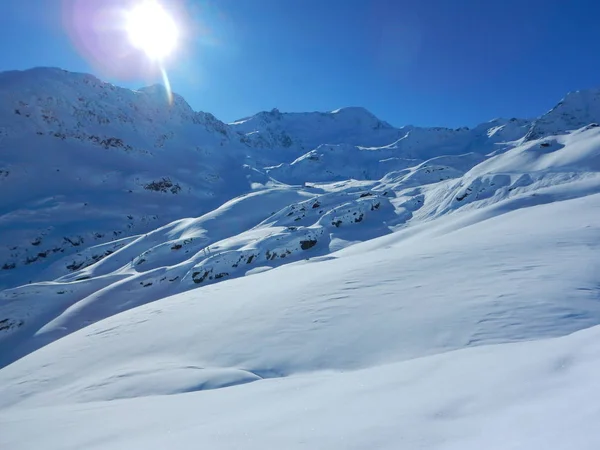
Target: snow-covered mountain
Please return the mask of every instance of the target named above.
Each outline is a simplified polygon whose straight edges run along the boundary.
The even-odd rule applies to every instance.
[[[600,324],[598,288],[600,207],[600,90],[571,93],[549,112],[535,119],[496,119],[471,129],[393,127],[360,107],[313,113],[262,112],[226,125],[207,113],[194,112],[179,95],[172,98],[159,86],[132,91],[107,84],[89,75],[42,68],[0,74],[0,286],[0,399],[0,447],[146,448],[149,441],[175,447],[246,448],[393,448],[485,448],[475,428],[535,448],[568,448],[548,432],[535,435],[535,430],[553,423],[552,408],[564,408],[577,396],[586,405],[573,420],[573,436],[589,436],[576,448],[596,448],[599,442],[592,435],[598,414],[591,391],[599,386],[590,374],[600,366],[596,328],[564,336]],[[510,424],[533,411],[535,419],[516,430]],[[59,423],[74,424],[78,432],[56,433]],[[109,411],[106,428],[93,427]],[[284,394],[289,401],[285,407],[276,401]]]
[[[201,215],[235,196],[250,191],[253,183],[267,182],[266,178],[246,165],[238,135],[210,114],[193,112],[182,98],[175,94],[172,105],[168,105],[164,89],[155,87],[134,91],[115,87],[89,75],[69,73],[56,69],[37,69],[26,72],[8,72],[0,75],[0,178],[3,194],[0,200],[0,252],[1,284],[12,285],[38,279],[40,271],[49,262],[80,249],[148,231],[182,217]]]
[[[23,72],[0,73],[0,181],[3,193],[0,205],[0,288],[48,279],[44,268],[82,249],[147,232],[181,218],[201,216],[236,196],[276,186],[347,180],[378,180],[392,172],[401,172],[440,155],[471,155],[453,160],[459,165],[439,167],[440,179],[455,176],[490,154],[501,153],[521,139],[557,134],[592,123],[599,113],[595,105],[597,92],[569,94],[578,101],[565,101],[537,121],[496,119],[472,129],[420,128],[409,126],[396,129],[362,108],[345,108],[328,113],[296,113],[266,112],[226,125],[207,113],[195,113],[183,99],[175,94],[170,105],[165,90],[158,86],[132,91],[107,84],[90,75],[71,73],[58,69],[39,68]],[[122,241],[92,255],[99,258]],[[564,122],[569,114],[580,119]],[[76,260],[66,266],[78,268]]]
[[[530,132],[527,134],[526,139],[537,139],[549,135],[561,133],[565,131],[575,129],[592,124],[597,125],[600,117],[600,89],[571,92],[550,111],[534,121],[531,126]]]

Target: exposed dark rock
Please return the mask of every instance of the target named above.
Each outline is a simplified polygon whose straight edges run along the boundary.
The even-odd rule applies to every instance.
[[[100,145],[107,149],[111,147],[116,148],[124,148],[125,146],[122,140],[123,139],[111,137],[110,138],[104,139],[100,141]]]
[[[315,239],[310,239],[306,240],[300,241],[300,245],[302,250],[307,250],[313,247],[317,244],[317,240]]]
[[[7,319],[0,320],[0,331],[12,329],[10,328],[17,328],[23,325],[24,323],[22,320],[16,321],[7,318]]]
[[[342,224],[342,220],[339,220],[332,222],[332,225],[337,226],[335,227],[339,227]]]
[[[171,250],[178,250],[182,248],[184,246],[180,244],[174,244],[171,248]]]
[[[313,209],[319,208],[321,206],[319,202],[317,202],[319,201],[315,202],[312,206]]]
[[[368,192],[366,192],[361,194],[360,194],[359,198],[363,198],[372,196],[372,193]]]
[[[10,270],[15,268],[16,266],[17,265],[13,262],[9,263],[4,263],[3,267],[2,265],[2,270]]]
[[[214,274],[214,279],[220,279],[226,276],[229,276],[229,273],[225,272],[221,272],[223,273],[219,273],[215,275]]]
[[[194,272],[192,275],[193,280],[196,284],[200,284],[201,283],[207,279],[210,273],[209,271],[204,271],[204,273],[199,278],[198,276],[202,272]]]
[[[357,218],[353,219],[355,220],[353,221],[357,223],[362,221],[363,219],[363,214],[360,214]]]
[[[460,195],[456,197],[457,202],[458,201],[461,201],[465,199],[470,193],[470,191],[468,190],[462,195]]]
[[[84,262],[80,263],[73,262],[72,264],[66,266],[67,269],[72,271],[76,271],[83,267],[85,264]]]
[[[157,181],[153,181],[145,185],[144,184],[144,189],[153,191],[167,193],[165,192],[170,192],[176,194],[181,191],[181,185],[173,183],[169,177],[163,177],[162,179]]]
[[[38,259],[37,255],[36,257],[34,257],[28,256],[25,261],[25,264],[28,265],[32,263],[37,261]]]
[[[84,241],[83,237],[79,236],[77,236],[77,238],[62,237],[64,238],[62,239],[73,246],[79,246],[84,243]]]
[[[247,260],[246,262],[247,264],[251,264],[255,256],[256,255],[250,255]]]

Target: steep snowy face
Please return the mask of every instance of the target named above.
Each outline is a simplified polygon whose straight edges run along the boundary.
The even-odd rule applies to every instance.
[[[181,96],[174,94],[171,101],[165,89],[159,85],[143,88],[137,91],[122,88],[103,82],[90,74],[74,73],[54,68],[38,68],[25,71],[13,71],[0,73],[0,95],[2,99],[2,116],[3,122],[28,131],[33,128],[37,131],[79,135],[84,128],[90,131],[131,130],[144,132],[150,142],[160,137],[163,130],[175,126],[193,123],[199,125],[208,136],[216,132],[227,137],[227,127],[210,114],[194,112]],[[14,115],[31,120],[16,122]]]
[[[597,93],[571,93],[555,109],[536,120],[496,119],[471,129],[392,127],[361,108],[347,108],[327,113],[283,114],[276,110],[226,125],[207,113],[195,113],[180,96],[169,97],[160,85],[132,91],[106,84],[91,76],[50,69],[0,73],[0,430],[0,448],[148,447],[162,441],[177,448],[211,447],[291,448],[295,447],[348,448],[349,441],[361,448],[489,448],[490,442],[535,448],[597,448],[598,401],[588,393],[600,392],[596,368],[600,367],[598,282],[600,217],[600,134]],[[571,436],[549,433],[578,399],[588,401],[570,420]]]
[[[275,109],[269,112],[262,112],[250,117],[229,124],[233,129],[244,135],[244,142],[255,148],[262,149],[274,149],[281,150],[283,154],[277,156],[288,162],[298,156],[323,144],[345,144],[361,146],[384,146],[400,138],[404,132],[379,119],[364,108],[351,107],[328,112],[298,113],[282,113]]]
[[[194,112],[181,97],[175,95],[170,103],[164,89],[158,86],[132,91],[105,83],[90,75],[45,68],[19,72],[0,73],[0,205],[0,285],[28,282],[40,271],[40,263],[88,246],[144,232],[181,217],[196,216],[208,211],[234,196],[249,191],[253,182],[266,183],[265,177],[246,166],[239,136],[210,114]],[[20,267],[29,272],[14,280],[15,269]]]
[[[413,188],[419,192],[400,202],[401,218],[389,223],[402,225],[421,204],[419,195],[438,183],[460,178],[486,158],[510,153],[516,147],[525,159],[531,152],[522,153],[520,144],[540,133],[551,140],[532,146],[548,153],[561,142],[550,137],[599,120],[598,92],[572,93],[556,108],[533,123],[522,119],[496,119],[471,129],[425,128],[409,126],[395,128],[362,108],[352,107],[324,113],[282,113],[274,109],[227,125],[210,114],[195,111],[178,95],[169,96],[162,86],[152,86],[135,91],[119,88],[86,74],[71,73],[58,69],[40,68],[22,72],[0,73],[0,234],[0,287],[13,287],[32,281],[42,281],[49,266],[53,278],[73,273],[102,260],[144,234],[186,217],[199,217],[236,197],[274,188],[297,192],[299,185],[320,183],[321,194],[330,189],[344,190],[335,184],[355,179],[365,189],[381,184],[383,191]],[[261,221],[283,208],[278,204],[276,209],[267,204],[260,211]],[[452,202],[435,214],[453,210]],[[286,239],[296,240],[295,232]]]
[[[405,230],[408,236],[421,230],[425,234],[443,220],[466,220],[463,226],[511,211],[600,193],[600,128],[583,128],[569,134],[528,142],[489,158],[476,153],[440,156],[423,162],[397,159],[398,169],[387,173],[378,180],[348,180],[308,183],[303,187],[280,185],[243,195],[196,219],[181,219],[147,233],[92,246],[81,243],[79,252],[62,257],[40,274],[40,278],[51,282],[31,284],[0,292],[0,342],[1,366],[82,327],[132,308],[175,294],[296,263],[334,259],[339,251],[351,254],[360,251],[358,243]],[[336,159],[344,160],[345,151],[355,160],[382,151],[340,146],[322,146],[317,150],[324,154],[325,167],[337,168]],[[321,162],[303,158],[291,166],[299,171],[288,175],[300,178],[311,171],[302,165]],[[369,159],[361,159],[364,168]]]
[[[383,170],[397,170],[398,166],[393,158],[426,160],[441,155],[457,155],[472,152],[485,154],[503,151],[514,145],[514,141],[522,138],[529,129],[531,122],[523,119],[497,119],[470,129],[465,127],[456,129],[440,127],[424,127],[405,126],[398,129],[380,120],[363,108],[345,108],[327,113],[282,113],[277,110],[260,113],[229,125],[243,135],[242,142],[258,150],[265,165],[293,165],[304,159],[314,160],[315,152],[320,153],[326,144],[340,154],[345,148],[351,163],[343,166],[347,168],[346,173],[341,173],[335,168],[329,168],[310,180],[314,181],[324,179],[333,174],[333,179],[355,177],[362,179],[380,171],[364,170],[364,158],[351,159],[349,154],[356,154],[356,149],[381,150],[377,156],[371,155],[368,160],[380,159],[390,162]],[[277,171],[279,175],[298,170],[285,168]],[[281,178],[280,181],[291,182],[297,178]],[[336,160],[341,166],[341,159]]]
[[[396,130],[402,135],[399,139],[385,146],[358,146],[345,143],[339,144],[322,144],[288,163],[284,162],[274,166],[265,168],[265,172],[272,178],[285,183],[299,184],[306,182],[340,181],[346,179],[369,180],[377,180],[392,172],[400,171],[425,161],[443,156],[454,156],[471,155],[461,159],[460,170],[468,170],[489,155],[501,153],[515,147],[530,127],[530,121],[518,119],[496,119],[471,129],[465,127],[456,129],[437,127],[433,128],[405,127]],[[472,165],[464,164],[471,161]]]
[[[545,136],[564,133],[565,132],[575,130],[587,125],[600,123],[600,89],[591,89],[571,92],[560,102],[552,109],[533,122],[530,130],[526,137],[527,140],[537,139]]]

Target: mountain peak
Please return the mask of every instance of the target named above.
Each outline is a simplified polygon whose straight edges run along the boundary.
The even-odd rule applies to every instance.
[[[534,121],[528,133],[524,140],[534,140],[549,135],[562,133],[578,129],[589,124],[600,122],[600,88],[593,89],[579,90],[570,92],[549,111]]]
[[[356,106],[350,106],[348,107],[344,107],[336,109],[330,112],[330,114],[365,116],[369,117],[376,118],[376,116],[364,107]]]

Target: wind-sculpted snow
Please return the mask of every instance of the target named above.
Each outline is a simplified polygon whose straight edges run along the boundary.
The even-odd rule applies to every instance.
[[[573,93],[539,119],[495,119],[471,129],[394,127],[361,108],[346,108],[326,113],[264,112],[228,125],[192,109],[176,94],[171,103],[158,85],[133,91],[112,86],[88,75],[49,69],[0,73],[0,286],[0,336],[0,448],[198,448],[490,448],[491,442],[503,448],[597,448],[597,383],[597,328],[564,336],[599,324],[600,134],[597,90]],[[567,417],[572,435],[555,432]]]
[[[460,348],[559,336],[600,323],[599,293],[597,273],[600,194],[528,208],[502,211],[502,204],[445,217],[349,247],[326,258],[311,258],[261,273],[199,288],[167,298],[108,318],[56,341],[0,370],[0,405],[35,406],[60,399],[60,403],[83,402],[137,396],[185,392],[212,380],[206,387],[241,383],[252,379],[300,376],[323,371],[347,371],[398,362]],[[113,284],[104,303],[92,301],[93,295],[47,324],[28,342],[30,346],[75,330],[79,320],[92,319],[100,310],[138,300],[138,291],[152,295],[154,286],[134,290],[135,283]],[[45,293],[46,305],[50,304],[50,286]]]
[[[309,184],[303,188],[282,185],[238,197],[212,212],[197,219],[182,219],[148,233],[92,247],[55,263],[45,273],[55,281],[35,284],[2,292],[4,306],[0,310],[4,326],[0,331],[0,339],[4,348],[11,348],[6,361],[11,361],[49,342],[97,321],[121,312],[180,292],[306,260],[316,260],[352,245],[406,228],[411,229],[449,214],[498,207],[490,214],[502,214],[511,210],[600,193],[597,157],[600,151],[600,130],[593,128],[527,143],[490,158],[475,154],[440,157],[388,174],[379,180]]]
[[[244,275],[256,269],[273,268],[280,265],[329,253],[333,246],[339,249],[341,240],[354,242],[389,233],[385,221],[395,216],[388,195],[369,192],[346,192],[315,195],[307,191],[279,189],[257,193],[234,200],[215,211],[198,219],[181,220],[145,235],[119,241],[112,245],[97,246],[53,266],[47,272],[61,273],[61,266],[73,271],[51,283],[37,283],[1,292],[4,307],[0,308],[5,325],[0,331],[0,340],[7,348],[27,335],[38,334],[44,337],[32,339],[45,344],[50,337],[39,331],[45,324],[54,321],[63,324],[53,331],[51,340],[103,318],[174,293]],[[278,206],[288,205],[265,218],[262,209],[255,208],[259,204],[268,202],[275,210]],[[37,303],[48,297],[53,298],[38,307]],[[308,198],[289,204],[290,200]]]
[[[325,448],[335,450],[354,448],[449,450],[513,449],[594,450],[600,446],[600,438],[597,432],[600,355],[600,330],[596,327],[568,336],[538,341],[473,348],[350,372],[266,379],[248,372],[209,368],[165,361],[159,366],[137,360],[135,366],[124,364],[91,378],[82,378],[67,389],[31,399],[44,407],[17,407],[0,411],[0,445],[15,450],[41,448],[49,450],[88,448],[145,450],[152,447],[185,449],[202,448],[221,449],[241,448],[256,450],[268,448],[303,449]],[[243,384],[225,389],[195,391],[213,386],[215,379]],[[113,398],[122,400],[80,404],[65,404],[74,397],[80,399]],[[144,398],[128,397],[152,394]]]
[[[69,272],[110,256],[112,241],[145,234],[184,217],[198,217],[237,196],[287,184],[326,183],[351,179],[373,181],[410,172],[415,186],[458,177],[487,156],[504,154],[526,140],[551,138],[599,121],[596,90],[570,94],[554,110],[534,121],[519,119],[495,119],[471,129],[393,127],[362,108],[346,108],[326,113],[282,113],[275,109],[226,125],[207,113],[193,111],[176,93],[171,104],[163,87],[154,86],[134,91],[107,84],[90,75],[71,73],[58,69],[42,68],[0,73],[0,227],[0,288],[49,279],[46,270],[58,261],[71,258]],[[84,258],[72,256],[91,246],[97,248]],[[432,162],[439,158],[458,158],[461,163]],[[430,167],[415,171],[414,167],[427,161]],[[51,276],[65,275],[54,271]]]
[[[40,279],[39,274],[57,259],[88,247],[146,232],[179,218],[200,215],[213,209],[232,197],[263,188],[270,183],[268,177],[248,165],[238,135],[209,114],[194,112],[179,95],[169,105],[164,89],[156,87],[133,91],[116,87],[85,74],[74,74],[55,69],[38,69],[25,72],[8,72],[0,75],[0,117],[3,126],[0,142],[0,183],[2,191],[0,206],[0,283],[11,286]]]

